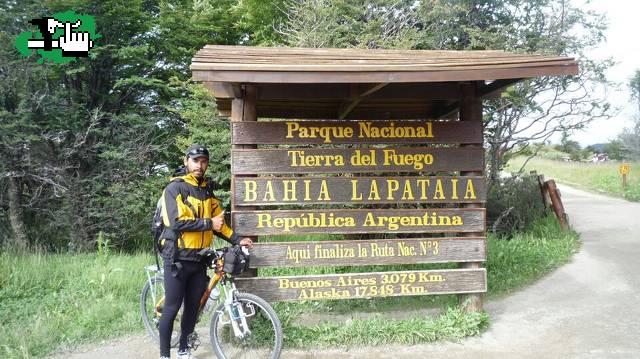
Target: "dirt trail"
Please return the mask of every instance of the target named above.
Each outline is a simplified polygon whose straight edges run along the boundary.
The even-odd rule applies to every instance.
[[[564,203],[571,223],[581,234],[584,246],[571,263],[562,267],[528,288],[506,298],[486,303],[485,308],[491,317],[491,328],[481,336],[456,343],[444,343],[410,346],[390,346],[304,352],[290,351],[283,352],[283,358],[404,358],[426,357],[445,358],[608,358],[640,358],[640,305],[640,241],[640,204],[607,197],[561,186]],[[63,353],[51,358],[90,359],[125,358],[158,358],[157,345],[144,336],[134,336],[70,353]],[[205,332],[202,332],[203,348],[198,350],[197,358],[212,358]]]

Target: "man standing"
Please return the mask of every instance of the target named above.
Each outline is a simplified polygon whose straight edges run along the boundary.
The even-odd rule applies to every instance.
[[[178,357],[182,359],[191,358],[188,347],[188,337],[194,330],[198,305],[207,285],[206,265],[197,252],[212,245],[213,233],[233,244],[252,247],[251,238],[243,238],[239,240],[231,228],[225,224],[223,211],[220,202],[213,194],[211,187],[204,178],[209,163],[209,152],[203,145],[194,144],[187,149],[184,160],[185,170],[173,178],[164,190],[162,198],[162,215],[165,228],[160,236],[164,263],[165,302],[159,326],[160,348],[161,359],[170,358],[170,345],[173,322],[184,300],[184,309],[181,322],[181,334],[178,353]]]

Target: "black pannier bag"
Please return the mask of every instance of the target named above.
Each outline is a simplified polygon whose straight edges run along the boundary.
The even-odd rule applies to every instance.
[[[228,249],[228,250],[224,255],[224,260],[223,271],[234,276],[240,275],[244,271],[249,268],[250,257],[247,250],[246,254],[242,247],[237,245]]]

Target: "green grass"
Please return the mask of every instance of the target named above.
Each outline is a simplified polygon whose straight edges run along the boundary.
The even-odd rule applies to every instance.
[[[404,320],[391,320],[383,314],[376,315],[373,319],[357,319],[349,320],[345,323],[325,323],[309,327],[294,327],[288,321],[284,321],[284,327],[286,346],[299,348],[349,346],[378,345],[392,343],[405,344],[409,345],[440,340],[454,340],[478,334],[488,326],[489,321],[487,313],[465,313],[461,307],[447,307],[438,317],[416,317]]]
[[[559,161],[535,157],[526,164],[526,171],[536,170],[540,174],[544,174],[546,179],[555,179],[557,182],[564,183],[588,190],[601,192],[633,201],[640,201],[640,162],[629,162],[631,169],[630,173],[627,177],[628,184],[627,189],[623,189],[622,178],[618,171],[618,169],[621,163],[613,162],[596,164],[590,163]],[[518,171],[525,160],[525,157],[517,157],[510,161],[507,171]]]
[[[143,266],[154,262],[150,254],[131,255],[119,254],[40,254],[17,255],[2,253],[0,257],[0,325],[0,357],[20,358],[41,357],[57,349],[74,347],[84,343],[95,342],[127,334],[144,332],[139,312],[139,292],[145,280]],[[275,307],[284,325],[286,347],[311,347],[370,345],[393,343],[411,344],[446,339],[453,340],[480,333],[488,324],[488,316],[484,313],[466,313],[457,307],[457,296],[443,295],[291,303],[276,303]],[[538,279],[569,260],[578,247],[578,236],[574,231],[561,231],[554,218],[550,216],[535,223],[526,234],[517,235],[509,241],[488,237],[488,297],[493,297],[514,291]],[[455,264],[442,265],[417,265],[282,269],[261,270],[261,275],[332,273],[440,268],[455,268]],[[319,316],[335,317],[356,311],[374,313],[371,318],[330,321],[309,326],[297,325],[297,319],[305,313],[315,313]],[[386,314],[392,311],[412,311],[426,308],[440,309],[442,313],[434,317],[420,312],[410,319],[394,320]],[[298,237],[297,240],[317,240],[317,237]]]
[[[144,281],[142,267],[153,260],[150,255],[116,255],[99,257],[95,254],[74,255],[66,254],[42,254],[16,255],[4,253],[0,255],[0,327],[0,357],[11,358],[41,357],[57,348],[71,346],[139,331],[142,327],[139,309],[139,294]]]
[[[561,265],[567,263],[579,248],[579,236],[574,230],[562,230],[558,222],[553,215],[549,215],[533,223],[527,232],[514,235],[510,240],[502,240],[488,237],[488,258],[486,264],[488,276],[488,293],[490,297],[503,295],[514,291],[542,277]]]

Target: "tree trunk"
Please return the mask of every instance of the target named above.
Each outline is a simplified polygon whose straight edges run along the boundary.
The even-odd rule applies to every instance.
[[[8,243],[9,247],[22,251],[26,250],[28,246],[28,240],[24,228],[24,220],[22,206],[22,198],[21,183],[19,179],[15,177],[8,177],[8,187],[9,209],[9,219],[13,235],[9,236]]]
[[[93,249],[93,243],[91,242],[87,224],[86,212],[84,209],[84,205],[81,200],[80,195],[76,192],[70,196],[69,200],[71,204],[71,208],[69,208],[69,222],[72,223],[72,229],[69,238],[69,250],[72,252],[85,252]]]

